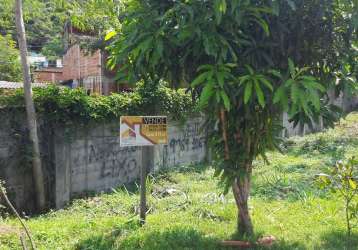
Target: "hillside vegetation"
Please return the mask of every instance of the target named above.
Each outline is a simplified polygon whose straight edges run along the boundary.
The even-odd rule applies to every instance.
[[[223,190],[217,185],[217,179],[213,178],[213,169],[208,166],[179,167],[169,172],[158,173],[148,180],[150,196],[149,202],[150,210],[147,223],[143,228],[137,224],[137,216],[139,195],[136,185],[116,188],[111,194],[101,194],[77,200],[63,210],[53,211],[41,216],[29,218],[27,222],[40,249],[188,249],[221,249],[220,240],[233,238],[236,225],[236,206],[231,194],[224,197],[219,193]],[[276,151],[268,154],[271,165],[266,165],[260,160],[256,160],[250,203],[250,207],[257,235],[274,235],[278,240],[272,249],[346,249],[344,215],[341,202],[314,184],[314,175],[326,170],[338,159],[344,159],[354,155],[358,156],[358,113],[351,113],[334,128],[324,132],[287,140],[283,146],[284,155]],[[0,249],[20,249],[19,238],[20,228],[17,221],[12,217],[0,219]],[[358,249],[358,229],[356,229],[349,249]]]

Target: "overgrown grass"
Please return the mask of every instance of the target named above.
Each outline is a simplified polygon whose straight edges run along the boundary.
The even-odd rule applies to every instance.
[[[156,249],[225,249],[220,245],[220,241],[234,237],[237,211],[232,195],[222,196],[216,181],[213,177],[213,169],[205,166],[192,166],[158,174],[148,180],[149,198],[149,212],[147,224],[143,227],[138,226],[138,192],[135,185],[118,188],[110,194],[103,194],[85,199],[76,200],[65,209],[51,212],[41,216],[28,219],[27,222],[40,249]],[[341,202],[318,188],[314,183],[314,175],[325,170],[336,160],[358,154],[358,113],[350,115],[333,130],[298,138],[291,138],[285,144],[285,155],[275,152],[269,153],[270,165],[266,165],[260,160],[256,161],[250,206],[257,235],[273,235],[279,240],[271,249],[358,249],[358,228],[349,245],[346,245],[344,216]],[[1,230],[1,228],[19,228],[17,221],[13,218],[2,218],[0,222],[0,249],[20,249],[18,235],[11,230]]]

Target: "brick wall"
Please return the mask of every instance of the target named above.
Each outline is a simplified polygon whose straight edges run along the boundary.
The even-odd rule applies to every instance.
[[[34,81],[37,82],[46,82],[57,83],[63,80],[63,75],[62,68],[58,69],[59,68],[45,68],[47,69],[36,70],[34,73]]]
[[[101,54],[99,50],[98,50],[92,54],[85,54],[82,50],[81,52],[80,46],[76,44],[69,48],[65,55],[63,57],[63,67],[64,65],[63,74],[63,80],[78,79],[83,79],[92,76],[92,77],[97,76],[101,76]]]

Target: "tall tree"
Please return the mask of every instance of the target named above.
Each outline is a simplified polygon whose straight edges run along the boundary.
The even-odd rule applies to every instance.
[[[117,77],[123,77],[130,81],[158,82],[165,79],[172,87],[189,86],[199,101],[199,105],[208,116],[210,140],[214,155],[215,175],[219,177],[225,193],[232,189],[238,209],[238,234],[253,234],[253,227],[249,212],[248,200],[254,159],[261,156],[267,163],[266,152],[279,147],[280,115],[286,111],[295,125],[302,124],[311,125],[322,117],[325,125],[332,125],[337,118],[336,108],[329,104],[326,97],[327,89],[336,84],[336,73],[340,71],[339,59],[345,61],[344,55],[352,55],[352,39],[351,32],[356,32],[356,28],[349,28],[352,16],[341,8],[344,1],[332,0],[313,1],[309,0],[182,0],[177,1],[145,0],[128,0],[120,21],[122,26],[117,35],[109,32],[107,38],[113,40],[109,48],[112,56],[109,62],[111,67],[122,65]],[[342,49],[340,41],[346,41],[347,50],[344,54],[336,51]],[[345,2],[353,8],[351,0]],[[342,19],[346,21],[336,22]]]
[[[23,19],[22,6],[22,0],[16,0],[16,6],[15,10],[16,14],[16,24],[18,35],[18,41],[20,49],[24,83],[25,105],[26,105],[27,119],[30,137],[32,143],[32,147],[33,177],[35,186],[37,202],[37,208],[41,210],[45,209],[46,203],[45,190],[43,170],[42,168],[40,151],[39,140],[37,130],[37,125],[36,114],[34,104],[32,97],[32,92],[30,71],[29,64],[27,57],[27,48],[25,31]]]

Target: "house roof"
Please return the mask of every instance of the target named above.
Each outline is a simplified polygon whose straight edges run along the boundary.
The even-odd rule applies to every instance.
[[[0,81],[0,89],[16,89],[23,88],[23,83],[21,82],[12,82],[4,81]],[[50,84],[42,83],[31,83],[32,87],[46,87]]]

